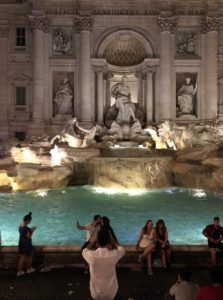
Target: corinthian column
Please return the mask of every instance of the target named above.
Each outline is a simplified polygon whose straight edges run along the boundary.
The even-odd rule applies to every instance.
[[[39,134],[43,131],[44,111],[44,92],[45,88],[44,83],[44,73],[45,69],[44,65],[45,61],[45,31],[48,30],[48,21],[45,16],[41,15],[42,16],[33,16],[29,16],[31,25],[33,32],[33,109],[32,120],[35,125],[35,130],[31,133],[35,134]]]
[[[205,71],[206,76],[205,81],[205,86],[206,90],[205,97],[205,119],[210,120],[208,119],[213,119],[217,117],[218,95],[217,69],[217,67],[218,35],[217,28],[219,23],[217,18],[210,17],[206,17],[201,21],[201,25],[202,33],[206,35],[206,56],[205,60],[206,64]]]
[[[146,86],[146,110],[147,120],[147,124],[153,122],[154,120],[154,116],[153,114],[154,112],[153,102],[154,103],[153,97],[154,99],[153,82],[153,76],[157,69],[157,67],[155,66],[149,66],[149,64],[146,68],[147,77]]]
[[[80,54],[79,61],[80,83],[80,121],[83,125],[87,125],[92,123],[92,118],[91,95],[91,39],[91,32],[93,21],[92,16],[83,16],[76,20],[75,21],[77,30],[80,34]]]
[[[95,70],[97,74],[97,106],[96,104],[97,110],[97,121],[99,124],[103,124],[104,120],[104,75],[106,71],[105,67],[103,66],[95,66]]]
[[[8,26],[6,25],[1,25],[0,28],[0,54],[1,52],[0,59],[0,139],[8,136],[8,119],[7,121],[8,116],[7,112],[8,102],[8,88],[7,77],[8,69],[7,71],[8,65]]]
[[[220,78],[218,81],[218,118],[222,120],[223,118],[223,78]]]
[[[171,102],[172,96],[172,67],[173,60],[171,50],[172,49],[171,44],[171,35],[174,31],[176,25],[176,21],[175,17],[159,17],[159,25],[161,29],[160,40],[160,94],[160,98],[158,110],[159,110],[158,116],[159,120],[167,120],[171,119],[171,112],[172,100]]]

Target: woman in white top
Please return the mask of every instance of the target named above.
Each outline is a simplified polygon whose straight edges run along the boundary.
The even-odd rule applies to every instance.
[[[155,237],[156,235],[154,227],[153,229],[153,224],[152,220],[147,220],[147,221],[144,227],[141,229],[138,241],[136,247],[138,251],[139,249],[143,250],[143,251],[142,255],[139,255],[139,260],[140,264],[145,258],[147,261],[148,269],[148,273],[149,275],[153,275],[152,268],[151,253],[154,251],[155,247]]]

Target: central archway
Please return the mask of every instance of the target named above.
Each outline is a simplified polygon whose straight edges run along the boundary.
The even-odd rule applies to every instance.
[[[115,27],[111,29],[104,32],[99,38],[96,44],[94,52],[94,58],[106,58],[105,53],[110,45],[114,50],[119,51],[124,48],[124,49],[129,51],[129,46],[133,46],[134,51],[140,50],[138,54],[139,54],[145,58],[155,58],[157,55],[157,51],[152,36],[147,32],[141,29],[127,26],[120,27]]]

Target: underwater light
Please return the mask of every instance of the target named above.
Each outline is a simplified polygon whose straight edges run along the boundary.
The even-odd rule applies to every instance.
[[[192,190],[194,191],[193,196],[196,197],[201,198],[206,197],[206,193],[202,190],[196,189],[197,190]]]
[[[36,196],[35,194],[36,198],[38,196],[43,198],[47,196],[48,191],[46,190],[37,190],[36,192]]]
[[[130,189],[120,188],[113,188],[97,187],[93,187],[93,192],[100,194],[114,195],[117,194],[128,194],[130,196],[143,195],[147,193],[148,193],[148,191],[147,189],[143,189],[139,188],[140,189],[134,188]]]

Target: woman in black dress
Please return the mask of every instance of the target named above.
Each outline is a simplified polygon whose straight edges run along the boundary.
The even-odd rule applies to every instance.
[[[23,219],[23,223],[19,226],[19,235],[20,233],[19,239],[19,243],[18,248],[19,246],[19,252],[21,255],[20,259],[19,259],[17,276],[21,276],[25,274],[23,270],[25,264],[27,264],[27,273],[29,274],[35,271],[35,270],[32,266],[32,256],[33,252],[32,239],[32,235],[33,233],[36,229],[36,227],[28,227],[32,219],[32,212],[28,213],[30,214],[25,215]]]
[[[156,249],[161,252],[161,257],[162,263],[164,268],[166,268],[168,263],[170,262],[170,255],[171,255],[169,242],[168,239],[168,231],[163,219],[159,219],[156,224]]]

